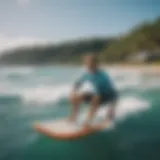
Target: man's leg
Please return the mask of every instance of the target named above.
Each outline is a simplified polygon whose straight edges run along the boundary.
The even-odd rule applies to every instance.
[[[102,124],[101,128],[105,128],[109,122],[113,121],[115,117],[115,114],[117,103],[116,99],[115,101],[114,101],[110,103],[107,111],[109,112],[106,112],[105,118],[103,123]]]
[[[107,127],[108,123],[109,123],[114,120],[115,116],[116,107],[117,105],[117,101],[115,100],[111,102],[110,102],[109,106],[107,108],[106,113],[104,119],[104,121],[102,123],[95,127],[97,129],[103,129]]]
[[[111,121],[114,120],[115,116],[115,112],[117,103],[118,102],[114,101],[110,103],[109,106],[108,110],[108,114],[106,114],[105,120],[107,121]]]
[[[91,103],[91,107],[89,112],[88,115],[87,119],[85,123],[85,127],[89,127],[91,122],[95,115],[95,113],[96,113],[98,108],[100,104],[100,97],[95,95],[96,96],[92,96]]]
[[[105,124],[107,125],[107,123],[113,121],[115,118],[115,113],[117,105],[118,97],[117,93],[115,92],[113,93],[107,96],[109,97],[107,99],[106,97],[108,104],[109,102],[108,111],[106,111],[106,113],[104,123]]]
[[[85,97],[83,95],[79,95],[75,93],[73,94],[71,94],[70,99],[71,105],[72,103],[72,109],[71,114],[69,118],[69,120],[73,121],[77,119],[76,118],[78,113],[80,103],[83,101],[83,97]]]

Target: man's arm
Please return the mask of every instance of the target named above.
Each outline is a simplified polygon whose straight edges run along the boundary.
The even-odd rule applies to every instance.
[[[77,95],[77,93],[76,92],[79,87],[80,87],[84,80],[84,76],[82,75],[76,82],[73,87],[71,91],[70,97],[70,101],[72,105],[72,111],[70,116],[69,119],[70,120],[72,121],[75,120],[78,113],[79,104],[80,104],[82,97],[81,95]]]
[[[73,88],[72,93],[74,93],[78,90],[76,89],[79,89],[81,85],[82,85],[85,80],[85,76],[86,76],[84,72],[75,82]]]

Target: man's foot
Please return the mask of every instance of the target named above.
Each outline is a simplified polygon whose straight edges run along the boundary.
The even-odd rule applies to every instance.
[[[90,125],[85,125],[82,127],[86,130],[89,130],[91,128]]]
[[[93,129],[91,125],[92,124],[86,123],[84,123],[83,128],[86,130],[92,130]]]
[[[72,122],[76,121],[76,117],[72,116],[70,116],[66,119],[71,122]]]
[[[108,121],[106,121],[102,123],[95,126],[94,129],[98,130],[102,130],[106,128],[107,128],[108,124]]]

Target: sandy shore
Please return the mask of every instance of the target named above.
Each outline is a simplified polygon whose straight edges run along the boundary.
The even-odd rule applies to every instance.
[[[141,72],[147,73],[160,74],[160,65],[138,65],[122,64],[117,64],[115,65],[104,65],[103,64],[104,68],[114,69],[118,71],[119,70],[129,71],[128,70],[130,71]]]
[[[142,64],[144,65],[140,64],[118,64],[110,65],[102,64],[102,67],[106,69],[113,69],[118,71],[119,70],[128,71],[143,72],[147,73],[160,74],[160,64]],[[34,67],[32,68],[37,67],[61,67],[74,68],[78,68],[83,66],[79,64],[51,64],[49,65],[2,65],[0,66],[1,68],[6,67],[8,68],[13,67],[19,68],[24,67]]]

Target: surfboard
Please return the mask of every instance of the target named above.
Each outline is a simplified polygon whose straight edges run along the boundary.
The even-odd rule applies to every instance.
[[[51,138],[60,139],[67,139],[65,140],[77,139],[81,137],[83,137],[93,133],[97,131],[101,130],[103,129],[96,124],[92,125],[90,129],[86,129],[82,126],[84,125],[78,125],[77,123],[68,121],[69,120],[63,119],[56,119],[58,120],[54,120],[45,122],[39,122],[34,124],[34,129],[38,132],[47,136]]]

